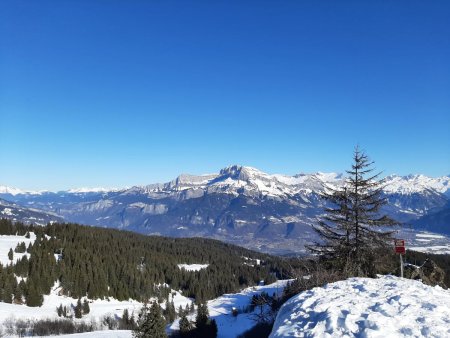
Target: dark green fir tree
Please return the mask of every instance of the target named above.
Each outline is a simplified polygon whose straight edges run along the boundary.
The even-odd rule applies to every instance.
[[[161,309],[157,302],[153,302],[150,307],[146,305],[142,308],[138,316],[138,320],[136,328],[133,331],[133,338],[167,338],[167,335],[165,331],[165,320],[161,313]]]

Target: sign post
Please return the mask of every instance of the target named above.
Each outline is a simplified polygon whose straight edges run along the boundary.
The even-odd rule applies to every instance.
[[[400,266],[401,276],[403,279],[403,262],[402,255],[405,255],[406,251],[405,246],[405,240],[395,239],[394,241],[395,249],[395,253],[398,253],[400,258]]]

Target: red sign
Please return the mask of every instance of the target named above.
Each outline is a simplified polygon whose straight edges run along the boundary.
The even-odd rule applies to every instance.
[[[395,249],[395,253],[404,255],[406,253],[405,244],[405,240],[400,240],[396,239],[395,241],[394,239]]]

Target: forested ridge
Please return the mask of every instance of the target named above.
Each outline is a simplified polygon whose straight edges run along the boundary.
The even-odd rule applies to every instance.
[[[32,306],[42,305],[42,295],[49,293],[52,286],[59,281],[62,293],[77,298],[83,297],[96,298],[112,297],[122,300],[132,298],[143,302],[150,297],[166,298],[170,288],[183,291],[186,296],[193,297],[199,302],[214,298],[225,293],[234,292],[244,287],[254,285],[261,280],[268,282],[274,281],[276,277],[283,277],[279,271],[289,271],[289,262],[281,258],[259,253],[211,239],[197,238],[170,238],[155,236],[147,236],[125,231],[84,226],[76,224],[50,224],[44,227],[28,226],[4,219],[0,221],[0,235],[26,235],[33,231],[36,235],[36,241],[25,250],[31,255],[18,261],[14,259],[6,266],[0,266],[0,275],[1,301],[23,303]],[[176,265],[181,263],[209,264],[207,268],[196,272],[182,270]],[[14,275],[27,278],[18,283]],[[261,260],[259,266],[256,260]]]

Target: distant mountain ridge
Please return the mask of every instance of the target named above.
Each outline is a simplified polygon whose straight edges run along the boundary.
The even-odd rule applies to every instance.
[[[0,187],[0,197],[26,207],[30,207],[55,214],[69,221],[93,225],[127,229],[143,233],[176,236],[202,236],[215,238],[266,251],[275,252],[281,248],[293,251],[302,251],[304,245],[316,237],[311,227],[323,212],[323,202],[320,197],[321,191],[328,186],[332,187],[343,184],[344,175],[333,173],[298,174],[293,176],[265,173],[255,168],[234,165],[222,169],[219,173],[204,175],[181,175],[169,182],[121,189],[74,189],[62,192],[20,192],[16,189]],[[384,211],[402,222],[416,221],[425,215],[441,210],[449,204],[450,176],[435,178],[418,175],[399,176],[391,175],[386,177],[384,193],[389,202]]]
[[[204,188],[214,186],[219,187],[243,187],[247,184],[259,189],[267,195],[294,194],[303,189],[321,188],[315,182],[335,184],[342,181],[344,174],[318,172],[310,174],[301,173],[291,176],[279,174],[268,174],[252,167],[236,165],[232,165],[223,169],[217,174],[194,175],[182,174],[172,181],[165,183],[157,183],[141,186],[134,186],[130,188],[110,188],[98,187],[92,188],[86,187],[57,191],[44,190],[40,191],[29,191],[7,186],[0,185],[0,195],[31,195],[51,193],[104,193],[131,190],[137,190],[150,192],[169,191],[177,191],[195,188]],[[393,174],[385,177],[386,186],[384,190],[390,193],[409,193],[422,192],[430,189],[444,194],[450,191],[450,175],[434,178],[419,174],[411,174],[404,176]]]

